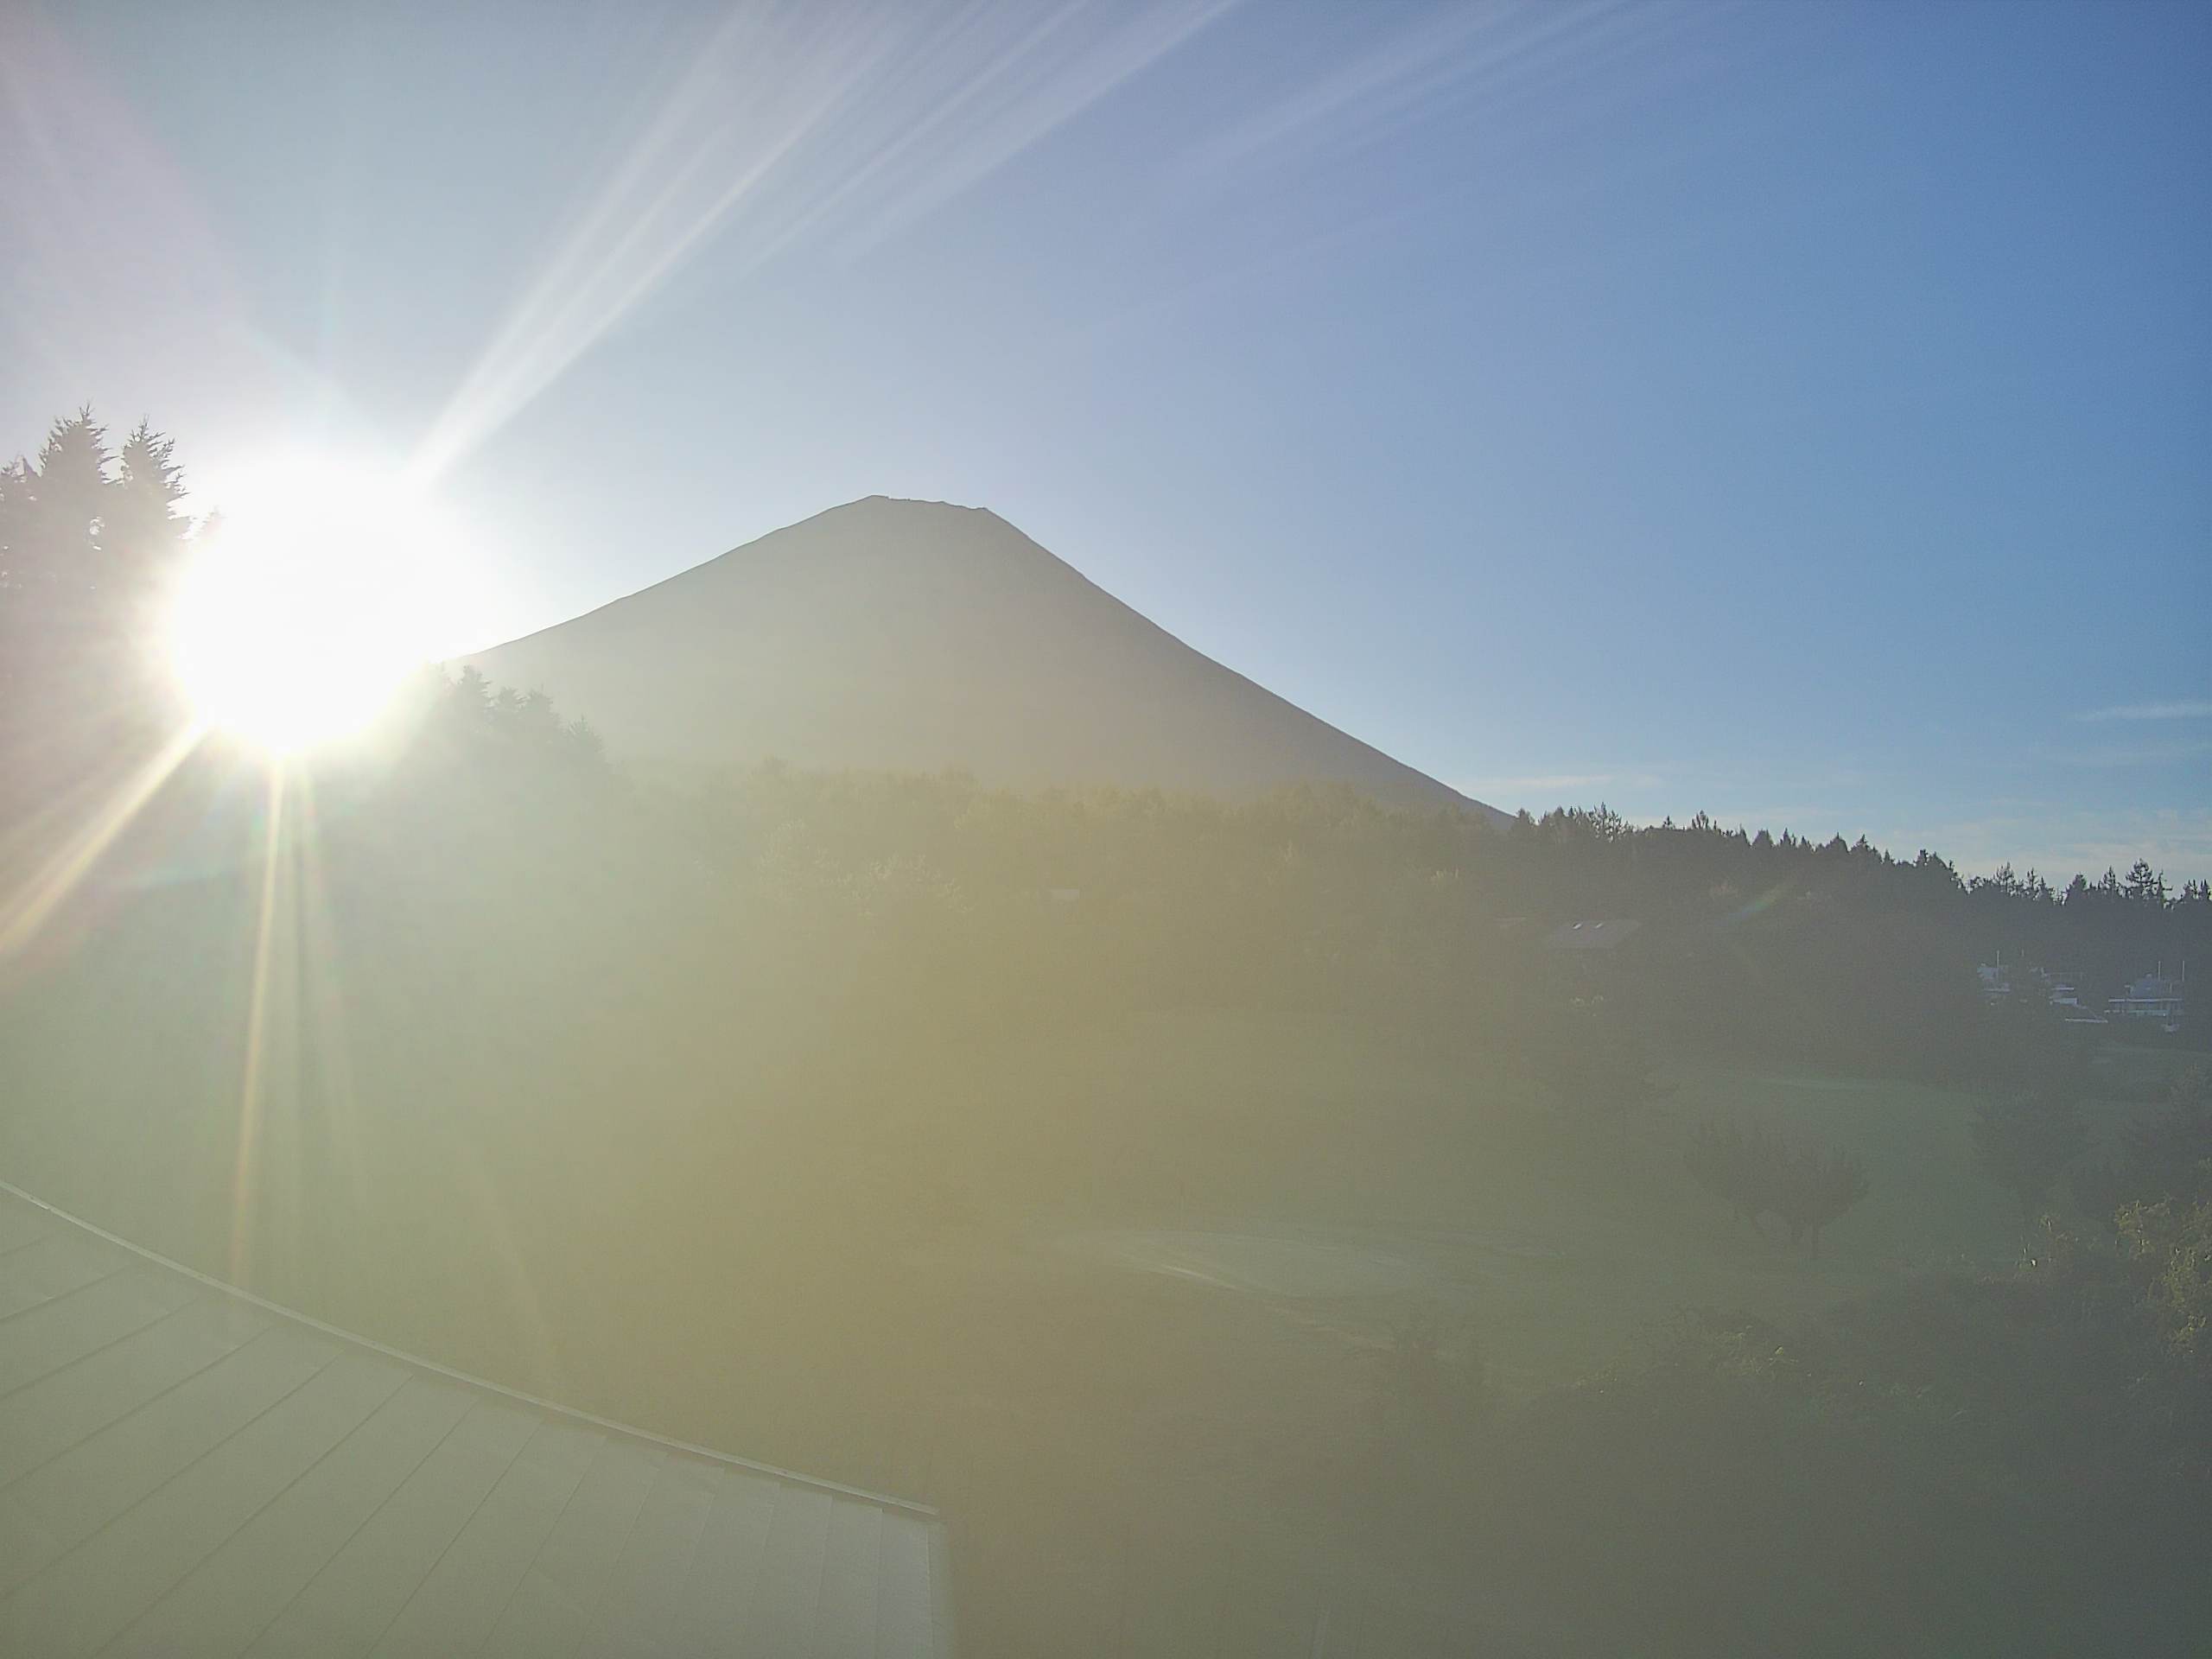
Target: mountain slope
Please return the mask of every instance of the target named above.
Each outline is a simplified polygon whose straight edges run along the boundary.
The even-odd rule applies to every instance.
[[[1477,804],[1192,650],[1103,590],[995,514],[954,505],[874,497],[832,509],[583,616],[466,659],[496,683],[548,691],[564,712],[588,716],[617,755],[661,766],[747,764],[773,757],[810,767],[971,772],[985,783],[1018,786],[1106,783],[1237,796],[1298,781],[1346,783],[1393,804]]]

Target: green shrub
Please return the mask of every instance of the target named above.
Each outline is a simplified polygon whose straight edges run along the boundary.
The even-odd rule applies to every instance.
[[[1707,1122],[1694,1127],[1685,1163],[1700,1185],[1732,1206],[1764,1238],[1768,1236],[1764,1217],[1771,1215],[1783,1225],[1789,1245],[1817,1256],[1821,1231],[1864,1199],[1870,1186],[1861,1165],[1847,1154],[1813,1146],[1793,1146],[1771,1131],[1726,1122]]]
[[[2197,1376],[2212,1381],[2212,1198],[2188,1204],[2165,1198],[2155,1202],[2139,1201],[2122,1207],[2117,1219],[2122,1247],[2146,1274],[2146,1304],[2165,1347],[2176,1358]],[[2212,1185],[2212,1163],[2207,1163],[2199,1180]]]

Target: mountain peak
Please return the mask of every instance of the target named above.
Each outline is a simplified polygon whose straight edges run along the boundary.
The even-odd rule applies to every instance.
[[[467,659],[496,683],[547,691],[564,711],[590,719],[616,753],[661,769],[746,766],[771,759],[830,770],[969,771],[987,783],[1017,787],[1108,784],[1236,797],[1294,783],[1346,784],[1390,804],[1484,807],[1332,727],[1193,650],[1103,591],[995,512],[959,504],[873,495],[837,505],[588,614]]]
[[[944,512],[950,513],[979,513],[988,517],[997,518],[986,509],[938,499],[899,497],[877,493],[856,499],[830,508],[817,517],[861,511],[892,514]]]

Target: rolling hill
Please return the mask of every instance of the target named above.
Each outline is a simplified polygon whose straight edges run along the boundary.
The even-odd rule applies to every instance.
[[[781,760],[808,767],[936,771],[956,766],[999,786],[1112,784],[1239,797],[1294,782],[1343,783],[1392,804],[1449,804],[1491,810],[1320,720],[1176,639],[990,512],[943,504],[873,497],[830,510],[591,613],[465,659],[498,683],[547,691],[564,712],[588,716],[620,758],[662,771]]]

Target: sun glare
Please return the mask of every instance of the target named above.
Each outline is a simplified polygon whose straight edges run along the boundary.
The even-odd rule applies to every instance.
[[[267,465],[226,485],[219,501],[220,522],[193,558],[176,594],[169,639],[174,670],[202,723],[280,756],[359,733],[372,723],[410,673],[453,645],[457,541],[443,513],[395,476],[318,457]]]

